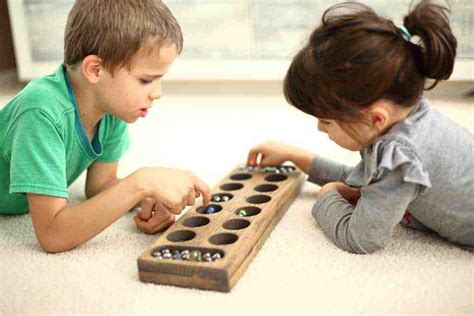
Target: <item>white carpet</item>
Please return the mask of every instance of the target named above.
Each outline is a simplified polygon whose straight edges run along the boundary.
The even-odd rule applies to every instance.
[[[127,214],[93,240],[72,251],[54,255],[43,253],[36,242],[29,215],[12,217],[0,216],[0,315],[89,314],[252,314],[408,314],[447,315],[474,314],[474,255],[449,244],[438,237],[399,227],[384,250],[371,255],[353,255],[340,250],[328,240],[310,214],[317,187],[308,183],[301,194],[271,234],[232,292],[222,293],[142,283],[138,280],[137,258],[158,237],[142,234],[136,229],[132,213]],[[196,97],[173,97],[160,101],[147,118],[131,127],[132,145],[120,167],[122,177],[141,166],[159,165],[193,170],[212,187],[236,165],[245,161],[247,150],[253,145],[270,138],[298,145],[349,164],[357,162],[358,154],[345,152],[329,141],[326,136],[316,132],[315,121],[287,106],[280,98],[250,97]],[[473,109],[471,105],[437,102],[437,106],[464,125],[473,128]],[[83,199],[84,176],[71,187],[71,204]]]

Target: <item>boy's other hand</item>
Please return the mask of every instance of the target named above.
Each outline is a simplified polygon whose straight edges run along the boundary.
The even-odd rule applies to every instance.
[[[137,213],[134,219],[137,226],[141,231],[147,234],[154,234],[164,230],[171,226],[175,221],[175,215],[171,214],[163,204],[154,200],[150,198],[145,198],[141,203],[141,210],[137,212]]]
[[[160,202],[165,210],[173,214],[180,214],[183,209],[187,206],[191,206],[195,204],[195,199],[202,195],[204,205],[208,205],[210,201],[210,189],[204,182],[191,172],[167,168],[142,168],[137,172],[138,180],[138,185],[144,189],[146,196]],[[149,213],[143,213],[145,217]]]

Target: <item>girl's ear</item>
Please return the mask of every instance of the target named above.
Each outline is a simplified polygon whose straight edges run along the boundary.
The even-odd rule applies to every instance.
[[[388,127],[389,123],[389,119],[390,112],[386,105],[383,101],[381,102],[377,102],[370,107],[367,112],[368,112],[369,117],[371,125],[379,132],[383,131]]]
[[[100,58],[96,55],[89,55],[82,60],[81,68],[84,76],[89,83],[94,84],[98,83],[100,79],[103,74],[104,70],[101,58]]]

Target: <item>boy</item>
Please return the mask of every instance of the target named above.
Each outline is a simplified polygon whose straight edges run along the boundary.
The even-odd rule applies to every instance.
[[[209,202],[209,187],[192,173],[164,168],[143,168],[122,179],[117,178],[118,161],[128,146],[127,123],[133,123],[140,117],[145,118],[154,101],[161,97],[161,79],[182,48],[183,40],[179,25],[167,7],[159,0],[77,0],[69,15],[65,35],[65,61],[54,74],[31,82],[0,112],[0,214],[21,214],[30,211],[37,240],[45,251],[54,253],[69,250],[88,241],[136,205],[141,205],[142,210],[134,219],[140,230],[151,234],[166,228],[174,222],[174,217],[201,195],[206,206]],[[67,188],[87,168],[86,191],[87,200],[77,205],[67,206]]]

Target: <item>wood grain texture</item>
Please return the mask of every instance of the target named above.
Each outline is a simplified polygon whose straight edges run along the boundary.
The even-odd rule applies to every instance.
[[[210,214],[201,214],[202,205],[195,205],[154,242],[138,259],[139,276],[141,281],[218,291],[229,292],[237,282],[261,247],[270,233],[299,193],[305,180],[305,175],[297,169],[293,172],[282,174],[276,174],[251,171],[244,171],[237,167],[231,172],[211,190],[211,194],[232,194],[230,201],[210,203],[222,207],[221,211]],[[165,248],[181,250],[187,249],[213,253],[218,252],[223,255],[222,259],[211,262],[207,262],[166,259],[158,259],[151,255],[154,251]],[[240,208],[260,210],[258,214],[246,217],[241,217],[236,214]],[[230,178],[241,174],[252,175],[250,179],[235,180]],[[260,187],[263,191],[274,190],[267,192],[258,192]],[[199,227],[191,227],[199,224],[204,225]]]

